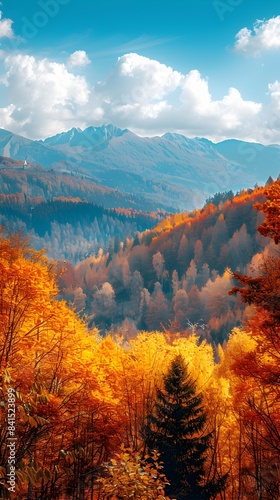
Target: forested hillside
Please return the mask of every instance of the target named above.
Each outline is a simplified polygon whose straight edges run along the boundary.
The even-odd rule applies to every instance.
[[[125,321],[126,328],[132,336],[137,328],[162,331],[166,328],[181,332],[190,327],[203,337],[216,342],[222,342],[234,326],[240,325],[252,312],[251,308],[241,303],[240,299],[228,296],[227,292],[234,284],[231,271],[236,270],[253,274],[263,254],[267,255],[273,248],[273,243],[258,233],[257,228],[263,219],[263,214],[253,208],[255,203],[265,201],[264,188],[256,188],[255,190],[243,191],[237,196],[229,193],[217,196],[202,209],[190,213],[176,214],[159,223],[154,229],[146,231],[133,239],[128,239],[113,252],[100,252],[98,256],[91,256],[74,267],[65,263],[65,272],[59,280],[62,296],[74,304],[78,311],[86,315],[90,325],[96,325],[104,331]]]
[[[54,170],[51,165],[48,169],[44,169],[40,164],[29,164],[25,167],[24,162],[0,156],[0,193],[9,195],[19,193],[34,198],[39,197],[42,201],[47,201],[54,197],[78,197],[86,201],[109,208],[114,208],[121,207],[142,210],[143,206],[149,211],[153,211],[159,208],[170,210],[172,212],[174,209],[165,208],[169,206],[164,200],[150,201],[140,194],[129,194],[103,185],[95,178],[94,173],[81,172],[72,170],[72,166],[67,164],[60,170]]]
[[[0,195],[0,224],[5,225],[8,230],[15,231],[21,230],[24,236],[28,234],[32,246],[37,249],[45,248],[49,258],[63,261],[68,260],[75,264],[88,256],[97,253],[100,249],[113,252],[126,237],[133,237],[136,232],[145,230],[152,227],[166,216],[166,212],[146,212],[129,209],[107,209],[89,202],[83,201],[79,198],[67,197],[52,198],[48,201],[42,201],[41,197],[31,198],[21,193],[17,193],[13,195]]]
[[[32,250],[19,235],[7,237],[2,230],[0,240],[0,310],[2,326],[0,332],[0,416],[0,497],[22,500],[86,500],[149,499],[278,500],[280,495],[280,407],[279,403],[280,349],[279,281],[280,261],[278,253],[255,258],[253,275],[235,272],[236,285],[230,293],[238,295],[245,304],[251,304],[254,310],[250,320],[244,328],[234,328],[224,348],[219,345],[214,353],[213,346],[189,331],[178,337],[168,328],[163,332],[138,332],[134,339],[127,339],[125,327],[102,338],[96,329],[90,330],[63,301],[57,301],[56,271],[43,253]],[[234,237],[235,249],[245,249],[237,244],[244,239],[244,214],[250,215],[246,225],[246,232],[250,238],[259,212],[252,210],[252,204],[259,200],[258,208],[267,216],[258,229],[261,237],[268,237],[277,250],[280,239],[280,181],[265,189],[242,195],[225,203],[224,218],[227,222],[231,213],[234,229],[228,228],[230,240]],[[209,206],[199,213],[186,216],[185,223],[171,219],[169,228],[158,228],[158,234],[146,248],[158,250],[157,244],[182,226],[182,232],[204,220],[212,232],[221,214],[221,207]],[[153,272],[157,274],[159,286],[163,286],[161,258],[156,258]],[[142,263],[143,242],[129,249]],[[125,255],[122,250],[110,257],[115,263]],[[110,264],[100,266],[105,277]],[[242,209],[242,220],[238,221],[238,208]],[[228,295],[225,286],[220,301]],[[92,260],[95,277],[99,271]],[[215,281],[207,281],[209,287],[219,279],[217,275]],[[182,283],[183,269],[177,279]],[[260,239],[259,246],[264,248],[264,240]]]

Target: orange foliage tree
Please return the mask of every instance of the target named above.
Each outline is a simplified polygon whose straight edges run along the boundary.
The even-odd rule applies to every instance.
[[[104,372],[97,371],[98,339],[94,331],[91,336],[87,334],[85,326],[65,304],[56,300],[57,288],[52,268],[43,253],[30,250],[20,235],[5,237],[2,232],[0,243],[0,302],[1,312],[0,353],[1,381],[1,466],[0,473],[3,480],[1,486],[1,498],[47,499],[64,498],[82,498],[86,491],[91,489],[96,472],[108,451],[104,434],[107,440],[111,437],[110,447],[113,447],[119,421],[114,419],[116,403],[111,396]],[[10,490],[7,480],[9,471],[9,440],[7,396],[12,387],[16,401],[16,491]]]
[[[234,287],[230,293],[240,293],[243,302],[255,305],[255,313],[253,317],[248,323],[246,329],[248,336],[255,341],[255,348],[244,356],[235,360],[233,367],[239,378],[240,391],[239,405],[241,404],[243,415],[243,426],[250,435],[250,444],[254,458],[254,474],[251,469],[248,473],[250,477],[250,490],[255,492],[255,498],[268,498],[275,499],[279,498],[280,471],[280,394],[279,390],[280,368],[280,295],[279,291],[280,279],[280,258],[276,253],[265,258],[259,267],[259,275],[255,277],[234,273],[234,277],[241,283],[242,287]],[[266,218],[259,228],[261,234],[271,236],[276,244],[280,241],[280,226],[279,222],[280,206],[280,182],[278,181],[266,189],[267,200],[263,205],[258,204],[257,208],[265,213]]]

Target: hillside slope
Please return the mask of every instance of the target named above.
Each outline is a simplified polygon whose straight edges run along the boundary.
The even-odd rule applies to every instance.
[[[257,266],[263,254],[273,250],[273,245],[256,231],[264,215],[253,208],[256,202],[264,202],[264,187],[253,190],[244,191],[230,199],[219,202],[215,205],[210,203],[202,209],[174,215],[159,223],[154,229],[148,230],[119,247],[119,251],[90,257],[78,265],[73,272],[75,284],[83,294],[85,311],[88,315],[89,322],[105,330],[113,324],[118,325],[127,320],[131,329],[136,328],[151,330],[168,328],[182,332],[188,327],[216,342],[223,341],[234,326],[241,324],[250,312],[250,307],[244,307],[239,298],[227,296],[227,292],[234,284],[230,269],[252,273],[253,268]],[[64,298],[68,298],[69,276],[65,282],[62,275],[60,283]]]
[[[44,201],[39,197],[31,198],[24,193],[7,195],[0,195],[0,226],[5,226],[7,230],[14,232],[22,231],[23,236],[28,236],[33,247],[38,250],[44,247],[49,258],[63,261],[68,260],[74,264],[97,252],[117,249],[121,241],[134,236],[136,232],[152,228],[159,221],[163,219],[166,213],[156,212],[146,212],[128,209],[107,209],[101,206],[83,201],[79,198],[67,197],[52,198],[52,200]]]
[[[53,169],[45,169],[39,164],[29,164],[25,168],[23,161],[13,159],[0,156],[0,194],[6,195],[20,193],[30,197],[40,197],[40,199],[45,201],[49,200],[53,197],[78,197],[86,201],[103,206],[106,208],[116,208],[120,207],[141,210],[144,206],[146,211],[152,211],[158,208],[162,209],[166,207],[166,203],[158,204],[152,201],[150,202],[140,195],[136,194],[123,193],[118,190],[104,186],[95,180],[92,176],[77,172],[63,172]]]

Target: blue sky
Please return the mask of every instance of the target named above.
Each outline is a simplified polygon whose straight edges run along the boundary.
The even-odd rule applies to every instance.
[[[176,131],[189,136],[205,136],[215,141],[231,138],[280,144],[280,8],[278,0],[164,0],[125,0],[98,2],[83,0],[3,0],[0,8],[2,12],[0,23],[0,126],[31,138],[41,138],[77,126],[83,127],[112,122],[121,127],[126,127],[142,135],[162,134],[168,131]]]

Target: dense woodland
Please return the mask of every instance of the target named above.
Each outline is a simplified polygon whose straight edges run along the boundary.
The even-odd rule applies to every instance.
[[[98,327],[103,333],[113,328],[122,327],[127,333],[127,337],[133,337],[138,329],[163,331],[167,329],[175,332],[187,329],[216,344],[224,341],[233,327],[241,325],[254,311],[250,305],[242,303],[240,297],[230,297],[227,293],[235,283],[232,272],[236,270],[253,275],[263,255],[267,256],[275,250],[275,243],[257,232],[257,228],[264,218],[263,213],[252,208],[255,203],[265,201],[264,188],[257,188],[254,190],[244,191],[235,196],[231,193],[218,195],[203,208],[189,213],[175,214],[161,222],[157,226],[123,242],[116,238],[114,242],[114,247],[90,256],[75,266],[68,263],[60,264],[59,269],[65,269],[58,281],[61,292],[60,296],[74,305],[75,310],[85,317],[89,325]]]
[[[181,335],[169,330],[140,332],[131,340],[121,329],[102,338],[96,328],[91,329],[62,301],[57,301],[56,267],[43,253],[30,249],[20,235],[6,236],[2,230],[0,244],[0,294],[1,332],[0,371],[1,379],[0,484],[1,498],[40,500],[155,499],[278,500],[280,495],[280,410],[279,387],[280,365],[280,317],[279,310],[280,260],[279,253],[269,254],[265,251],[255,262],[254,275],[235,273],[236,286],[231,289],[231,296],[237,294],[244,303],[253,306],[253,313],[244,327],[229,331],[228,343],[214,352],[212,345],[187,329]],[[253,203],[261,197],[262,201],[256,206],[266,217],[259,228],[259,235],[269,238],[276,248],[280,240],[280,181],[262,191],[232,202],[247,210],[246,197]],[[8,396],[13,391],[16,408],[16,485],[8,481],[10,471],[9,456]],[[199,215],[204,222],[216,215],[217,207],[208,207]],[[162,227],[152,244],[156,250],[159,239],[165,240],[166,229]],[[238,231],[235,208],[231,213],[234,232]],[[179,277],[182,281],[183,268]]]
[[[23,235],[29,235],[32,246],[36,249],[46,248],[48,258],[62,261],[67,260],[75,264],[88,256],[97,254],[100,249],[112,252],[116,244],[127,237],[133,237],[137,231],[141,232],[149,228],[154,227],[157,222],[162,220],[167,216],[166,212],[146,212],[129,209],[109,209],[84,201],[79,198],[64,197],[53,198],[44,202],[40,197],[30,198],[22,193],[8,195],[0,194],[0,224],[5,225],[7,229],[13,232],[22,231]]]

